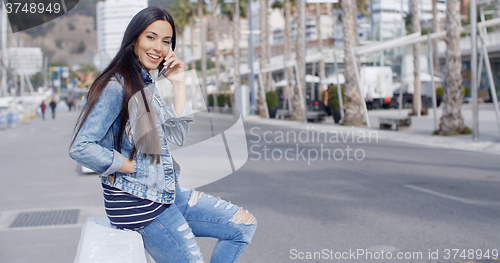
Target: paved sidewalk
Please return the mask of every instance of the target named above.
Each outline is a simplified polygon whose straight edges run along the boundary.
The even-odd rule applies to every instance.
[[[75,112],[57,111],[55,120],[47,116],[45,121],[39,118],[24,123],[20,123],[17,127],[0,130],[0,160],[2,179],[0,186],[0,220],[0,263],[24,263],[28,262],[49,263],[65,263],[74,261],[82,227],[88,217],[102,217],[106,216],[103,205],[102,190],[98,176],[94,174],[82,174],[81,166],[71,159],[68,154],[68,148],[75,123],[79,113]],[[78,211],[75,217],[71,216],[65,217],[71,219],[68,224],[58,224],[58,218],[48,212],[61,211],[67,216],[72,209]],[[36,220],[29,221],[22,227],[14,227],[13,223],[22,214],[29,215]]]
[[[369,116],[371,124],[371,129],[365,126],[355,127],[350,127],[339,125],[334,123],[331,117],[327,118],[323,123],[307,123],[292,121],[288,121],[273,119],[267,119],[256,116],[248,116],[243,119],[246,121],[257,122],[269,125],[306,130],[325,131],[335,131],[345,133],[350,132],[355,135],[359,134],[377,136],[378,139],[402,142],[435,147],[464,150],[482,152],[500,155],[500,135],[493,104],[481,104],[479,108],[479,142],[472,142],[472,135],[442,136],[435,136],[431,134],[434,129],[434,117],[433,109],[429,110],[429,115],[419,117],[412,117],[412,124],[410,128],[402,129],[398,131],[386,130],[379,130],[378,117],[389,117],[408,116],[409,109],[403,109],[400,116],[399,110],[383,110],[369,111]],[[467,127],[472,127],[472,116],[471,105],[464,104],[462,108],[462,114]],[[437,108],[437,115],[438,123],[442,113],[442,108]]]

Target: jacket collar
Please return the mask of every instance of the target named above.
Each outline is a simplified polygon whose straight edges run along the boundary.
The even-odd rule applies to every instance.
[[[154,81],[151,76],[148,72],[144,67],[141,67],[140,70],[140,74],[142,78],[144,85],[146,86],[154,82]]]

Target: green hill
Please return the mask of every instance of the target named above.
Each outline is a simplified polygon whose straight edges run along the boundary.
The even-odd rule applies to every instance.
[[[18,33],[18,43],[22,42],[24,47],[41,47],[45,56],[49,57],[49,64],[66,65],[71,65],[83,63],[89,64],[93,63],[93,58],[97,51],[96,12],[96,5],[99,0],[80,0],[77,6],[65,15],[40,26],[35,27]],[[164,9],[175,0],[150,0],[148,5],[154,5]]]

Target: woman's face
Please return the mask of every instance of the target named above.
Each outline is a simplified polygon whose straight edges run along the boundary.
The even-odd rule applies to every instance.
[[[146,69],[151,70],[157,68],[160,63],[170,50],[171,43],[173,31],[171,25],[167,21],[161,20],[157,20],[149,25],[137,38],[134,42],[134,52],[138,57],[141,63]]]

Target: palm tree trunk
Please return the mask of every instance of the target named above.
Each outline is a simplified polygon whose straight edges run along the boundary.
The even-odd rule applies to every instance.
[[[320,2],[315,4],[316,10],[316,24],[318,40],[318,52],[321,53],[323,52],[323,43],[322,39],[321,22],[321,6]],[[321,58],[319,62],[319,73],[320,81],[324,80],[325,78],[325,64],[323,58]],[[320,83],[319,95],[327,89],[327,87],[326,83]]]
[[[206,47],[207,46],[202,43],[206,43],[206,32],[205,21],[203,13],[203,0],[198,0],[197,9],[198,16],[200,24],[200,31],[201,55],[201,59],[202,81],[202,89],[207,95],[206,90],[206,84],[207,86],[206,79]]]
[[[446,41],[447,45],[446,58],[446,74],[443,95],[443,109],[438,132],[439,135],[447,135],[457,133],[465,133],[465,127],[461,111],[463,96],[461,90],[462,77],[461,72],[461,59],[460,38],[460,29],[461,25],[460,12],[460,3],[457,1],[447,1],[447,7],[446,26],[447,30]]]
[[[297,38],[297,42],[295,46],[295,50],[297,55],[298,71],[300,82],[303,89],[305,88],[305,83],[303,78],[304,74],[303,63],[305,56],[304,51],[302,46],[303,40],[303,29],[302,20],[300,17],[302,6],[301,4],[298,0],[296,5],[297,13],[297,33],[298,37]]]
[[[414,83],[413,106],[413,112],[416,116],[419,110],[417,109],[421,108],[421,100],[420,89],[419,72],[420,68],[419,67],[420,45],[419,42],[413,46],[414,68]],[[420,20],[418,13],[418,0],[411,0],[412,25],[412,29],[413,33],[419,32],[421,31]]]
[[[234,45],[233,49],[234,57],[234,78],[233,82],[236,89],[240,87],[240,80],[239,67],[240,61],[239,63],[240,58],[239,43],[239,30],[240,32],[239,19],[240,15],[239,10],[239,0],[235,0],[235,11],[233,15],[233,35]]]
[[[292,119],[297,120],[302,120],[302,111],[300,105],[300,99],[298,96],[298,92],[295,91],[295,85],[292,84],[295,78],[294,69],[293,67],[290,67],[286,69],[287,73],[288,90],[292,100],[292,105],[290,105],[292,113]],[[285,0],[285,43],[284,48],[285,46],[284,55],[285,61],[288,61],[292,59],[292,48],[291,29],[292,11],[291,0]]]
[[[354,65],[358,61],[353,61],[351,55],[351,47],[355,47],[357,44],[357,32],[356,21],[355,21],[357,13],[356,2],[353,0],[343,0],[341,3],[344,40],[345,66],[345,76],[346,80],[345,85],[345,104],[344,106],[345,110],[344,125],[362,125],[364,120],[361,96],[359,92]]]
[[[267,1],[265,0],[260,0],[260,27],[261,33],[260,38],[259,61],[259,65],[261,70],[265,68],[267,63],[268,63],[267,44],[268,41],[267,32],[265,29],[267,25],[268,14]],[[261,89],[259,88],[258,93],[259,95],[257,99],[258,108],[259,115],[265,114],[264,100],[262,98]],[[259,87],[260,83],[264,84],[264,91],[268,91],[269,88],[267,84],[267,73],[261,73],[262,82],[259,83]]]
[[[432,23],[433,31],[434,33],[440,31],[438,19],[437,0],[432,0],[432,10],[433,16]],[[433,56],[434,70],[435,72],[439,72],[439,61],[437,45],[438,41],[439,40],[435,39],[432,44],[433,46]]]
[[[302,8],[302,4],[297,0],[296,7],[297,21],[298,21],[297,25],[298,29],[297,32],[298,36],[295,51],[297,55],[297,68],[298,72],[295,73],[299,75],[299,81],[302,91],[298,87],[298,83],[294,91],[294,102],[297,107],[295,107],[296,111],[294,114],[294,119],[299,120],[304,120],[304,109],[301,107],[306,107],[305,111],[307,111],[307,105],[305,102],[301,103],[300,100],[300,96],[299,92],[303,92],[303,96],[305,99],[304,89],[305,91],[305,81],[303,77],[305,75],[304,73],[303,62],[305,58],[305,54],[303,52],[302,42],[303,42],[303,33],[302,21],[300,17],[300,13]]]
[[[217,0],[212,0],[211,5],[212,3],[212,18],[213,28],[214,50],[216,74],[216,84],[217,90],[219,93],[220,85],[220,78],[219,80],[220,74],[220,54],[218,46],[219,37],[218,24],[218,19],[216,11],[217,9]]]
[[[269,4],[268,0],[262,0],[265,1],[265,11],[266,15],[264,19],[265,27],[264,26],[265,37],[264,46],[266,51],[265,54],[266,64],[269,63],[271,56],[271,50],[269,38],[270,34],[269,19]],[[272,76],[272,72],[268,72],[267,74],[266,72],[267,85],[265,85],[266,91],[266,92],[271,90],[271,88],[273,81]]]
[[[196,69],[195,66],[195,60],[193,59],[194,55],[194,36],[193,38],[194,32],[193,18],[191,15],[189,18],[190,37],[190,41],[191,59],[191,70]]]

